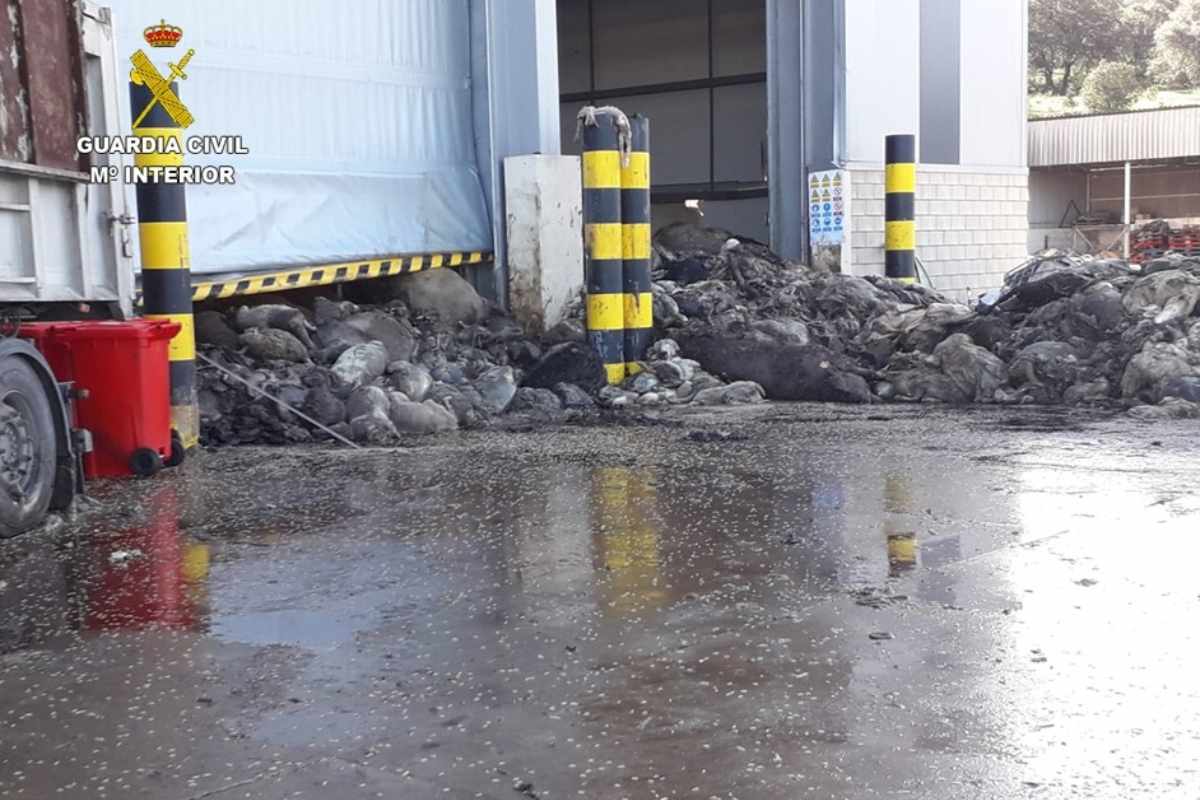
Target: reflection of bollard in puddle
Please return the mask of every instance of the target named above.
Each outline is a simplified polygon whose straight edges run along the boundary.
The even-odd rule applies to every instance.
[[[593,473],[592,494],[594,509],[596,553],[597,563],[611,575],[606,606],[608,613],[618,616],[634,614],[664,605],[668,598],[667,586],[660,572],[659,534],[653,515],[657,502],[657,494],[649,475],[622,467],[599,468]]]
[[[134,630],[154,626],[191,630],[199,625],[209,567],[209,547],[180,535],[179,528],[179,504],[175,485],[165,484],[149,494],[145,504],[152,510],[145,525],[119,532],[99,553],[104,560],[95,577],[86,586],[87,607],[85,628],[89,630]]]
[[[897,577],[914,569],[917,565],[917,538],[915,533],[888,533],[887,542],[889,573],[890,577]]]
[[[908,480],[905,476],[892,475],[885,478],[884,497],[884,531],[886,536],[889,573],[890,577],[898,577],[915,569],[918,563],[918,554],[919,546],[916,532],[909,529],[907,522],[897,517],[911,513],[912,500]]]

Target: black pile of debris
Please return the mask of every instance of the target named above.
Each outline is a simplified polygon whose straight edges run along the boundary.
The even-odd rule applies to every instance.
[[[674,225],[656,235],[655,310],[661,334],[679,343],[685,355],[725,381],[756,381],[769,399],[853,402],[911,402],[1087,405],[1130,409],[1139,418],[1200,417],[1200,259],[1171,253],[1136,270],[1123,261],[1095,259],[1047,250],[1008,274],[1003,288],[982,299],[974,308],[948,300],[926,287],[901,285],[882,278],[830,274],[780,259],[763,245],[719,230]]]
[[[198,385],[202,442],[208,445],[291,444],[339,437],[367,445],[389,445],[406,436],[484,427],[566,422],[597,415],[604,408],[664,406],[692,402],[704,404],[762,402],[760,387],[729,386],[678,355],[678,348],[667,341],[658,343],[645,373],[628,382],[626,388],[608,387],[602,362],[585,341],[584,326],[567,319],[543,337],[530,338],[512,318],[480,297],[469,283],[451,269],[439,269],[370,283],[366,288],[375,303],[368,305],[318,296],[306,305],[284,295],[241,298],[238,304],[205,306],[197,311]]]
[[[764,245],[721,230],[677,223],[655,235],[654,341],[640,372],[618,386],[607,386],[603,366],[585,340],[582,297],[545,336],[529,337],[513,319],[483,299],[455,271],[442,269],[368,283],[371,305],[317,298],[302,306],[282,296],[250,298],[234,306],[205,308],[196,313],[202,438],[207,444],[296,443],[336,436],[367,444],[393,444],[403,436],[484,427],[566,422],[616,409],[653,409],[684,405],[742,405],[774,400],[862,403],[1057,404],[1124,409],[1143,419],[1200,417],[1200,259],[1170,253],[1134,269],[1124,262],[1047,251],[1009,273],[1003,287],[969,308],[923,286],[907,286],[882,278],[834,274],[782,259]]]

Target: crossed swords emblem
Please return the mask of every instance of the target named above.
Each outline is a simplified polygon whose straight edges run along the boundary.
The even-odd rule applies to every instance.
[[[134,67],[131,73],[131,81],[147,86],[153,97],[133,124],[133,128],[137,129],[155,105],[160,105],[176,124],[183,128],[188,128],[194,121],[194,117],[171,89],[170,82],[177,78],[186,80],[187,76],[184,71],[196,51],[190,48],[178,64],[169,63],[171,77],[165,79],[143,51],[139,49],[131,58]]]

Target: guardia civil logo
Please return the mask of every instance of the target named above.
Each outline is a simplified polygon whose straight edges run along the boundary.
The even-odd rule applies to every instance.
[[[133,65],[131,80],[134,84],[144,86],[149,90],[150,98],[135,120],[133,126],[136,131],[155,107],[159,106],[179,128],[186,129],[194,122],[194,117],[172,88],[171,81],[178,79],[187,80],[186,68],[196,51],[190,48],[179,62],[168,64],[170,77],[164,77],[143,50],[138,49],[131,58]],[[164,18],[159,25],[149,27],[144,30],[144,38],[152,48],[175,48],[183,38],[183,28],[167,24]]]

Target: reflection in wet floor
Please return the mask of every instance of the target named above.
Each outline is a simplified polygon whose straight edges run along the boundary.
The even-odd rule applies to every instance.
[[[147,494],[145,501],[149,518],[141,524],[114,532],[102,542],[93,542],[90,548],[93,573],[84,586],[86,614],[84,628],[90,631],[136,630],[150,626],[194,630],[203,629],[206,600],[206,584],[210,563],[209,545],[192,540],[180,532],[180,505],[175,484],[165,483]]]
[[[106,505],[80,528],[0,549],[0,721],[0,797],[62,796],[58,788],[114,776],[152,797],[196,797],[235,786],[250,796],[283,797],[321,785],[324,796],[509,797],[517,784],[542,797],[873,797],[1180,796],[1200,754],[1193,724],[1200,700],[1187,675],[1200,655],[1191,575],[1200,509],[1188,493],[1197,472],[1185,455],[1162,459],[1152,476],[1119,445],[1001,431],[968,451],[913,448],[902,430],[871,438],[801,425],[769,429],[747,442],[680,446],[678,431],[569,433],[533,452],[516,436],[413,453],[223,453],[171,479],[102,489]],[[65,707],[99,726],[62,756]],[[961,430],[935,427],[912,438],[957,443]],[[100,741],[104,724],[120,728],[120,752]],[[1167,637],[1146,616],[1176,625]]]
[[[595,564],[609,575],[602,583],[605,595],[603,606],[606,612],[618,616],[635,615],[657,610],[668,602],[669,596],[661,570],[658,504],[653,471],[635,470],[625,467],[601,467],[591,473],[593,507]]]
[[[912,529],[912,518],[913,510],[907,476],[890,474],[885,477],[883,516],[888,555],[889,575],[895,579],[916,568],[918,561],[918,549],[917,532]]]

